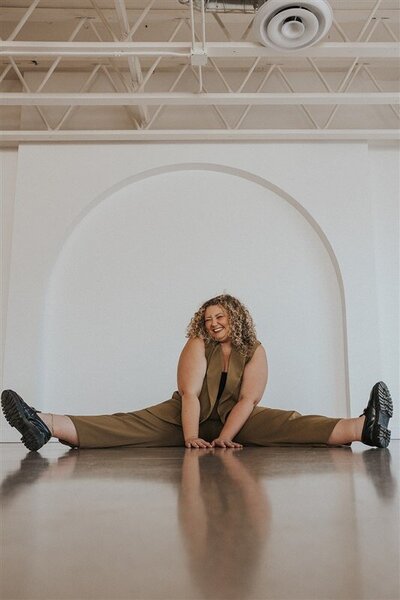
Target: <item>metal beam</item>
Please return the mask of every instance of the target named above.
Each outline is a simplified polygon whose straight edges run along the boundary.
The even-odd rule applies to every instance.
[[[114,0],[114,3],[122,35],[122,39],[128,39],[130,42],[136,30],[135,26],[131,29],[129,22],[125,0]],[[132,81],[133,88],[136,89],[143,83],[143,74],[138,56],[128,56],[128,65]],[[138,106],[138,110],[140,118],[143,123],[147,122],[149,118],[147,107]],[[139,18],[137,27],[139,27],[142,19],[144,19],[154,2],[154,0],[152,0]]]
[[[44,56],[98,57],[107,56],[116,57],[127,56],[168,56],[191,57],[191,44],[187,42],[118,42],[60,42],[0,41],[0,55],[17,57]],[[305,49],[296,50],[296,57],[329,58],[373,58],[398,59],[400,52],[400,44],[396,42],[328,42]],[[291,58],[293,54],[284,51],[280,51],[251,42],[207,42],[207,54],[209,58],[277,57]]]
[[[115,73],[123,87],[126,91],[131,93],[133,90],[132,86],[129,85],[117,65],[115,60],[109,58],[106,59],[108,64]],[[128,116],[135,128],[139,128],[139,124],[136,118],[135,108],[134,110],[132,106],[125,106],[124,108]],[[108,73],[108,69],[103,65],[103,69],[111,83],[116,92],[119,93],[120,89],[116,85],[110,74]],[[90,19],[89,24],[95,35],[101,42],[102,39],[99,33],[95,24]],[[93,4],[95,0],[91,0]]]
[[[63,22],[77,16],[92,18],[94,13],[86,3],[76,1],[68,3],[54,0],[50,2],[44,2],[37,7],[30,21],[35,22],[44,22],[48,21],[58,23]],[[371,0],[333,0],[331,3],[335,17],[340,23],[364,23],[371,9]],[[187,6],[180,5],[178,0],[158,0],[156,7],[152,9],[150,17],[152,25],[157,24],[163,24],[168,20],[175,18],[185,18],[188,10]],[[26,8],[21,7],[22,0],[11,3],[7,6],[3,2],[0,6],[0,20],[7,22],[18,21],[23,15]],[[379,12],[394,23],[398,18],[399,9],[397,0],[385,0],[384,7],[381,7]],[[234,26],[243,23],[245,18],[250,21],[253,15],[249,13],[247,15],[231,12],[221,13],[225,22]],[[128,16],[132,21],[139,16],[148,0],[129,0],[128,5]],[[110,23],[116,22],[116,15],[111,1],[107,2],[103,0],[102,4],[106,6],[102,10],[105,16]],[[213,13],[206,13],[208,23],[213,21]]]
[[[274,64],[272,64],[257,88],[257,93],[261,91],[273,72],[276,67]],[[235,125],[235,129],[239,128],[249,112],[252,106],[253,105],[248,105],[242,113],[242,114],[239,119],[236,123]]]
[[[287,77],[280,66],[277,66],[277,70],[280,77],[283,81],[292,94],[294,93],[294,89]],[[319,129],[320,127],[316,121],[313,117],[308,108],[303,104],[301,104],[301,108],[304,113],[309,120],[315,128]]]
[[[189,67],[189,65],[184,65],[181,69],[178,75],[175,80],[170,87],[168,91],[172,92],[178,84],[184,74]],[[164,108],[161,104],[155,111],[152,116],[150,120],[146,125],[144,128],[149,129],[157,118],[163,109]]]
[[[26,12],[22,17],[21,19],[13,31],[10,35],[8,39],[10,41],[14,40],[33,12],[37,6],[40,0],[33,0],[33,1]]]
[[[270,140],[303,141],[313,141],[317,140],[328,141],[357,141],[361,140],[368,141],[378,140],[385,141],[400,141],[400,134],[399,130],[383,129],[345,129],[333,130],[293,129],[259,130],[261,129],[233,130],[160,130],[143,129],[141,130],[100,130],[92,131],[88,130],[62,131],[3,131],[0,140],[0,146],[10,146],[25,142],[48,142],[52,143],[73,142],[98,142],[102,141],[125,142],[183,141],[266,141]]]
[[[59,106],[66,105],[97,106],[140,105],[167,105],[171,106],[208,105],[297,105],[301,104],[310,105],[380,105],[397,104],[400,99],[400,94],[393,92],[376,93],[372,92],[364,93],[227,93],[206,93],[202,94],[182,92],[132,93],[28,93],[0,93],[0,105],[9,105]]]
[[[163,57],[161,56],[155,60],[151,66],[147,69],[146,74],[137,90],[140,92],[144,90],[146,84],[154,72],[161,61]],[[173,32],[170,37],[169,41],[173,40],[181,28],[185,21],[179,20]]]
[[[10,58],[10,61],[15,72],[24,89],[26,90],[26,93],[32,93],[21,72],[18,67],[13,58]],[[51,127],[48,121],[48,120],[40,107],[36,105],[34,107],[37,111],[48,130],[51,130]]]
[[[35,91],[38,93],[42,90],[63,58],[59,56],[55,59],[50,67],[39,85]],[[80,20],[79,20],[74,30],[71,34],[69,41],[73,41],[81,29],[86,23],[87,19],[85,18]]]

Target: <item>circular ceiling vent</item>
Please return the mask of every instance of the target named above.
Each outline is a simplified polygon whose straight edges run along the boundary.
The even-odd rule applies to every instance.
[[[253,30],[257,39],[261,44],[281,50],[295,50],[311,46],[323,38],[331,26],[333,18],[332,9],[326,0],[301,0],[297,3],[284,0],[267,0],[258,10],[253,23]]]

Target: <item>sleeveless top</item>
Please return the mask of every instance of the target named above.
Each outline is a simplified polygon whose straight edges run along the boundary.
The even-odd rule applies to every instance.
[[[215,404],[209,417],[209,419],[214,420],[218,420],[220,419],[217,408],[218,408],[219,401],[225,388],[227,377],[228,372],[222,371],[220,380],[218,393]]]
[[[221,372],[223,368],[223,361],[222,352],[219,342],[213,341],[205,344],[205,355],[207,363],[207,368],[199,396],[200,406],[200,413],[199,424],[209,418],[217,418],[224,423],[228,415],[239,399],[241,384],[244,370],[246,365],[251,359],[256,349],[262,343],[257,340],[246,357],[241,354],[233,345],[224,384]],[[175,391],[171,399],[145,409],[152,414],[165,421],[181,426],[181,410],[182,398],[178,391]]]

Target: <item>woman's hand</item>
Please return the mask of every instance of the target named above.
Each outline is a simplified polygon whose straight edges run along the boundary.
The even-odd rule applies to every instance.
[[[210,443],[202,439],[197,437],[192,437],[194,438],[189,438],[185,440],[185,446],[188,448],[192,448],[190,447],[197,448],[211,448],[212,446]]]
[[[226,448],[244,448],[241,444],[234,442],[231,440],[225,437],[221,437],[214,439],[211,444],[211,448],[216,446]]]

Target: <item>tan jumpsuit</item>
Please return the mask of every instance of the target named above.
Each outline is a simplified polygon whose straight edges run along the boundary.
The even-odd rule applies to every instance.
[[[72,419],[77,431],[80,448],[96,448],[128,445],[138,447],[185,446],[181,421],[181,396],[176,390],[171,399],[147,408],[126,413],[116,413],[109,415],[85,416],[67,415]],[[288,411],[257,406],[233,440],[244,445],[266,446],[288,444],[326,444],[335,426],[340,419],[314,415],[304,416],[295,411]],[[217,398],[223,363],[221,347],[217,341],[205,345],[207,368],[199,398],[200,404],[199,436],[209,442],[218,437],[231,410],[238,401],[244,368],[261,342],[257,341],[248,356],[244,357],[232,347],[225,387],[218,403]]]

